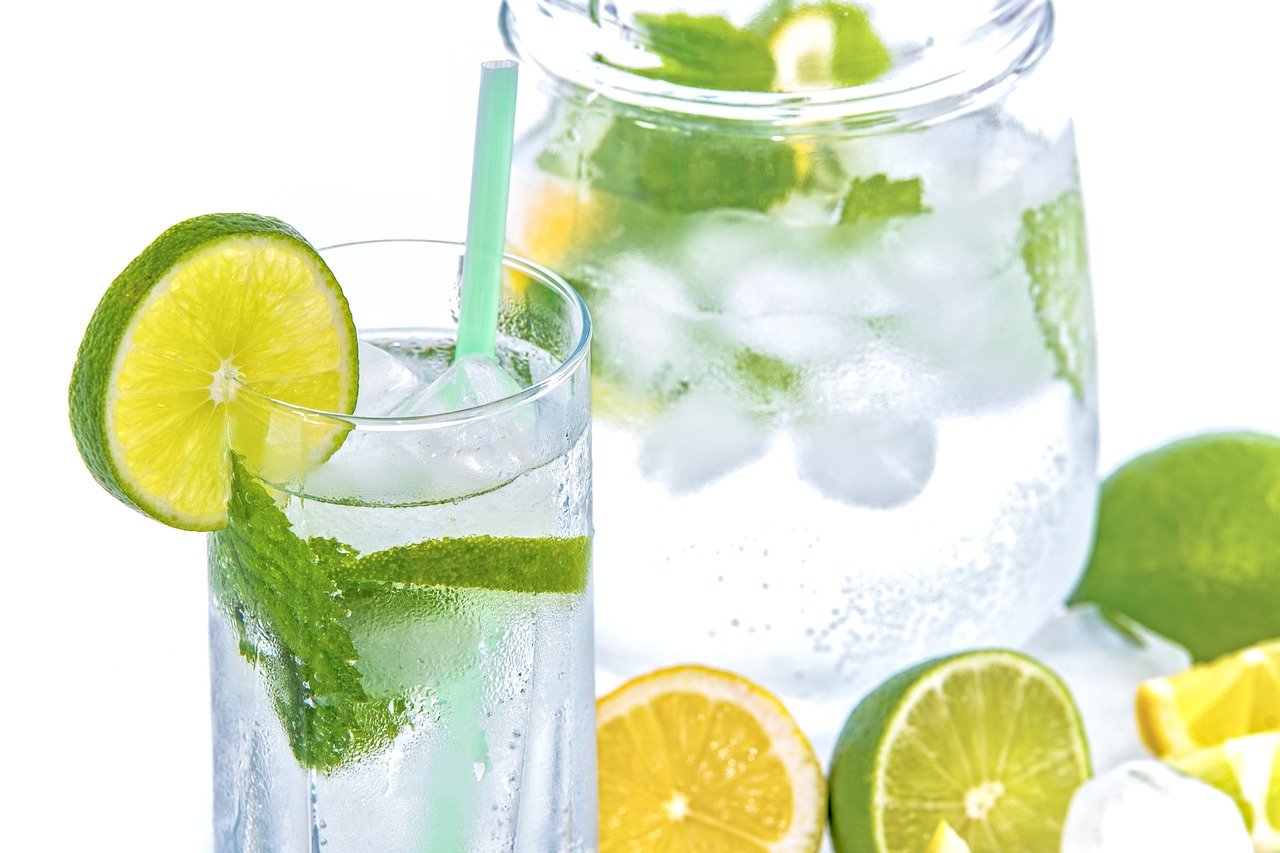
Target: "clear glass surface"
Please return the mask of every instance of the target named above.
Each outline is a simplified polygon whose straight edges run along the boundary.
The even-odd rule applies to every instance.
[[[361,387],[355,415],[316,412],[262,397],[243,387],[235,390],[255,427],[235,434],[228,527],[210,536],[216,847],[219,851],[592,850],[597,844],[590,562],[591,504],[588,343],[591,327],[582,302],[564,282],[539,267],[509,258],[502,293],[497,360],[519,388],[441,403],[436,380],[452,363],[461,245],[424,241],[386,241],[338,246],[322,252],[343,287],[361,331]]]
[[[743,673],[780,695],[824,756],[856,699],[891,673],[926,657],[966,647],[1019,644],[1056,611],[1075,581],[1090,543],[1095,508],[1096,402],[1092,311],[1075,146],[1049,52],[1053,12],[1048,2],[890,2],[862,4],[893,61],[872,83],[794,91],[738,92],[678,85],[627,71],[656,61],[643,44],[643,11],[720,14],[717,4],[622,3],[591,6],[548,0],[508,0],[501,20],[514,51],[543,69],[539,98],[528,91],[512,196],[511,246],[561,272],[588,301],[596,326],[593,348],[597,506],[597,677],[603,689],[655,667],[694,661]],[[745,4],[725,15],[734,28],[786,20],[788,3]]]

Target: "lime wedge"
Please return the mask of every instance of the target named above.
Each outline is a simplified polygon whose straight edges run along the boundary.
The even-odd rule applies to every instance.
[[[1004,650],[983,650],[932,660],[897,674],[866,697],[853,711],[840,736],[831,766],[831,828],[836,850],[845,853],[927,850],[942,820],[974,851],[1058,850],[1063,822],[1074,790],[1090,776],[1088,751],[1079,715],[1067,690],[1054,674],[1030,658]]]
[[[229,469],[227,458],[230,434],[261,455],[268,428],[259,407],[247,406],[237,396],[242,387],[301,406],[345,413],[353,410],[357,387],[356,334],[347,303],[326,263],[298,233],[281,221],[251,214],[212,214],[184,221],[162,234],[120,274],[104,295],[87,328],[73,372],[70,393],[71,425],[83,458],[98,482],[125,503],[176,528],[211,531],[225,525]],[[342,431],[330,424],[303,433],[316,460],[326,457],[342,439]]]
[[[1255,849],[1261,853],[1280,851],[1280,732],[1267,732],[1228,740],[1219,745],[1195,751],[1169,760],[1175,768],[1214,786],[1230,796],[1240,810],[1254,842]]]
[[[970,853],[970,848],[963,838],[957,834],[945,820],[940,820],[924,853]]]

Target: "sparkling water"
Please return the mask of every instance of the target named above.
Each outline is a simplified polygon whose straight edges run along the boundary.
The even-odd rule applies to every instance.
[[[1090,296],[1073,138],[1067,122],[1028,123],[1006,103],[913,131],[851,136],[773,127],[761,138],[750,128],[567,98],[521,145],[513,203],[514,248],[552,266],[579,288],[592,310],[597,510],[597,665],[602,689],[653,668],[688,662],[727,668],[776,691],[823,755],[856,700],[888,675],[925,657],[968,647],[1021,644],[1052,615],[1073,586],[1090,543],[1095,505],[1096,412]],[[769,166],[798,162],[794,186],[777,184]]]
[[[215,750],[215,832],[218,851],[594,850],[595,788],[589,556],[589,461],[586,394],[552,393],[501,416],[437,429],[351,429],[328,461],[298,482],[272,483],[248,470],[249,456],[237,463],[228,529],[211,537],[211,633]],[[501,342],[502,377],[491,364],[450,367],[452,344],[425,331],[362,341],[359,415],[394,416],[480,405],[504,394],[509,384],[528,385],[546,376],[555,365],[546,353],[511,339]],[[289,414],[281,408],[279,434],[287,434]]]

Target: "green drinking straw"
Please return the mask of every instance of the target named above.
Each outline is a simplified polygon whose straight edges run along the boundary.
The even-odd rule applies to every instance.
[[[470,355],[495,359],[497,323],[513,142],[518,64],[510,60],[482,62],[466,243],[462,274],[459,320],[454,361]],[[484,678],[478,667],[445,676],[437,694],[442,701],[440,752],[433,760],[422,849],[463,850],[475,841],[467,832],[475,823],[476,787],[490,767],[487,737],[480,719],[483,704]],[[445,393],[459,395],[463,379],[448,386]]]
[[[516,61],[483,62],[478,107],[465,253],[463,264],[460,305],[455,360],[471,355],[494,357],[512,155],[518,68]]]

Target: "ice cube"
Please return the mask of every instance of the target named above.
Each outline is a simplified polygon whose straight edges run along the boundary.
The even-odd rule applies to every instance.
[[[402,402],[395,410],[396,415],[404,417],[439,414],[459,411],[484,405],[518,393],[521,385],[491,358],[473,355],[458,359],[429,385]]]
[[[1137,688],[1142,681],[1174,673],[1190,666],[1191,660],[1185,649],[1136,625],[1129,626],[1134,636],[1126,636],[1104,618],[1093,605],[1071,609],[1044,627],[1025,647],[1026,652],[1044,663],[1060,675],[1071,692],[1083,717],[1095,769],[1107,770],[1127,760],[1147,756],[1136,729],[1134,705]]]
[[[350,431],[341,447],[326,464],[307,478],[307,493],[321,499],[340,500],[360,495],[362,501],[401,504],[436,502],[477,494],[503,485],[537,464],[538,416],[543,401],[525,402],[516,408],[479,417],[409,427],[363,428]],[[519,392],[521,386],[491,359],[471,355],[458,360],[429,385],[413,394],[388,414],[397,417],[432,415],[475,408]]]
[[[888,509],[908,503],[922,492],[935,467],[937,452],[936,426],[931,420],[906,414],[887,412],[836,413],[799,426],[794,439],[799,476],[828,498],[861,507]]]
[[[724,331],[744,348],[753,352],[777,358],[793,365],[820,362],[833,363],[854,358],[861,349],[874,340],[874,332],[870,324],[863,319],[827,314],[790,314],[779,313],[746,317],[725,317],[722,322]]]
[[[1239,810],[1227,795],[1197,780],[1179,774],[1158,761],[1148,760],[1128,762],[1080,786],[1070,804],[1063,835],[1061,853],[1133,853],[1137,851],[1160,851],[1164,853],[1252,853],[1254,848]]]
[[[422,390],[424,385],[413,371],[396,357],[380,347],[361,340],[358,345],[359,387],[355,412],[361,416],[378,417],[389,416],[415,392]]]
[[[674,495],[694,492],[763,455],[768,445],[769,433],[765,426],[749,416],[740,403],[721,391],[692,391],[673,405],[656,420],[645,437],[638,462],[644,477],[664,483]]]
[[[666,267],[630,256],[619,259],[602,272],[597,282],[601,287],[591,297],[590,306],[596,333],[593,340],[592,356],[597,373],[617,378],[621,384],[636,389],[649,389],[667,382],[686,378],[687,373],[703,361],[699,352],[700,328],[697,313],[683,293],[681,282]]]
[[[951,411],[969,412],[1015,403],[1039,391],[1052,380],[1054,364],[1037,321],[1025,271],[1019,261],[1009,261],[1004,268],[970,269],[967,278],[956,278],[954,294],[923,304],[896,317],[885,333],[894,343],[910,353],[936,379],[940,402]]]

